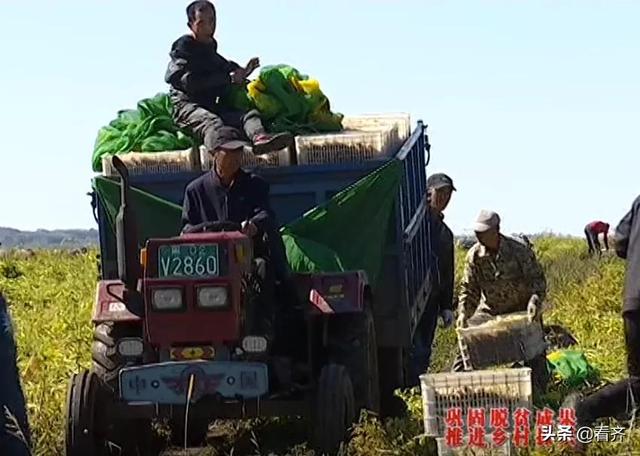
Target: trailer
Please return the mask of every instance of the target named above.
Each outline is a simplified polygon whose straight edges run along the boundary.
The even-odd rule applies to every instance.
[[[254,168],[270,185],[270,201],[280,225],[287,225],[390,162],[400,163],[401,174],[385,245],[381,271],[371,284],[363,270],[295,275],[302,296],[309,297],[309,307],[298,320],[306,331],[299,345],[307,347],[301,368],[288,376],[302,376],[294,388],[282,389],[283,380],[271,372],[284,369],[268,354],[252,349],[263,345],[241,333],[246,303],[240,277],[251,269],[245,258],[229,252],[250,251],[249,240],[229,226],[216,225],[212,232],[182,236],[137,239],[131,228],[136,212],[126,198],[132,187],[181,206],[186,185],[206,171],[129,175],[125,166],[115,158],[122,192],[120,212],[115,228],[104,202],[94,195],[94,211],[99,228],[100,250],[100,274],[94,314],[94,369],[74,375],[70,384],[67,415],[67,455],[95,454],[108,439],[133,452],[146,451],[140,437],[153,419],[166,416],[175,425],[177,438],[187,437],[187,442],[201,440],[211,419],[290,415],[312,418],[314,425],[314,447],[322,452],[334,453],[360,407],[387,414],[397,413],[398,400],[392,392],[405,385],[407,357],[412,338],[431,291],[431,250],[426,193],[426,169],[430,149],[424,123],[419,122],[400,147],[383,156],[349,163],[300,164],[291,166]],[[186,280],[161,275],[157,264],[168,251],[178,252],[187,245],[217,255],[214,263],[227,262],[222,272]],[[202,312],[198,290],[212,285],[228,287],[224,295],[225,312],[215,314]],[[161,286],[184,289],[180,298],[181,315],[157,311],[154,292]],[[317,283],[341,284],[341,308],[325,306],[330,297]],[[173,327],[188,327],[191,347],[182,333]],[[315,303],[313,292],[323,297],[324,308]],[[191,422],[188,434],[184,430],[185,413]],[[173,357],[173,352],[182,350],[184,357]],[[217,335],[207,336],[212,327],[216,327]],[[215,304],[218,294],[207,294]],[[144,246],[144,253],[139,257],[138,246]],[[334,391],[341,392],[336,404]]]

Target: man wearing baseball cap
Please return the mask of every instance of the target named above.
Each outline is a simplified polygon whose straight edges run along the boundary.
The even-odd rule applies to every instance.
[[[418,384],[420,375],[427,371],[429,367],[433,341],[437,325],[438,316],[442,319],[443,326],[448,327],[453,323],[454,265],[454,241],[453,234],[444,221],[444,212],[450,201],[452,192],[456,190],[452,180],[448,175],[441,173],[430,175],[427,181],[427,199],[429,206],[429,219],[431,250],[433,255],[431,259],[433,288],[414,336],[411,358],[411,379],[414,385]]]
[[[260,266],[258,274],[268,281],[267,288],[272,289],[273,280],[279,281],[281,291],[285,294],[289,305],[296,306],[296,294],[286,257],[286,252],[269,199],[269,185],[261,176],[244,171],[241,167],[244,152],[248,144],[240,139],[239,131],[226,127],[221,130],[213,152],[213,165],[211,171],[204,174],[188,184],[185,193],[182,215],[183,233],[203,231],[208,223],[228,221],[240,224],[243,233],[253,239],[255,257],[265,261],[259,262],[268,266]],[[265,298],[264,308],[273,300]],[[274,277],[266,271],[273,271]]]
[[[542,303],[546,295],[546,280],[543,271],[532,250],[522,243],[500,233],[500,217],[495,211],[481,210],[473,226],[478,241],[468,252],[459,296],[457,325],[462,328],[466,325],[473,326],[483,323],[496,316],[515,312],[526,311],[531,300]],[[534,372],[534,381],[539,389],[544,389],[548,380],[548,373],[546,363],[546,354],[543,354],[527,362]],[[454,365],[454,371],[463,369],[460,357]]]

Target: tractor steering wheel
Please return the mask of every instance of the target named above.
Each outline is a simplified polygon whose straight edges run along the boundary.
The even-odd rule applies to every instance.
[[[241,231],[241,225],[238,223],[229,221],[225,221],[221,222],[217,221],[216,222],[212,222],[204,224],[202,228],[202,232],[224,232]]]

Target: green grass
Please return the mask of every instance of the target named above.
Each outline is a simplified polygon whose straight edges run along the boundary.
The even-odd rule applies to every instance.
[[[64,404],[68,379],[71,374],[90,365],[91,324],[90,320],[95,290],[96,268],[94,251],[74,256],[68,253],[38,252],[34,258],[11,256],[0,258],[0,289],[9,300],[11,312],[14,318],[19,349],[19,364],[27,397],[36,455],[51,456],[63,454]],[[620,308],[624,263],[610,256],[599,259],[586,258],[584,241],[574,239],[542,238],[536,241],[536,250],[546,272],[549,288],[548,301],[553,305],[545,317],[545,322],[560,324],[569,329],[579,341],[589,360],[598,367],[605,380],[615,381],[625,375],[625,355]],[[350,456],[389,455],[422,455],[435,454],[434,440],[420,437],[422,430],[422,412],[419,392],[415,390],[402,393],[412,413],[406,418],[381,421],[364,415],[344,453]],[[215,447],[204,453],[214,456],[225,454],[243,455],[270,454],[300,456],[313,454],[304,446],[304,425],[286,420],[253,420],[237,423],[223,422],[221,435],[215,438]],[[452,329],[437,332],[432,365],[432,371],[448,370],[455,353],[455,334]],[[640,454],[640,435],[634,431],[629,442],[621,445],[605,444],[593,445],[589,451],[594,455],[619,455]],[[557,405],[566,391],[556,387],[545,399],[550,405]],[[458,250],[456,257],[458,275],[461,270],[465,252]],[[559,450],[542,452],[537,450],[527,454],[561,454]]]

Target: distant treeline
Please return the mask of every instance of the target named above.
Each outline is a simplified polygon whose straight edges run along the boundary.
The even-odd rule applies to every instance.
[[[9,249],[16,248],[29,249],[52,248],[65,248],[73,249],[98,245],[98,231],[94,229],[84,230],[80,229],[60,230],[49,230],[21,231],[16,229],[0,227],[0,249]]]

